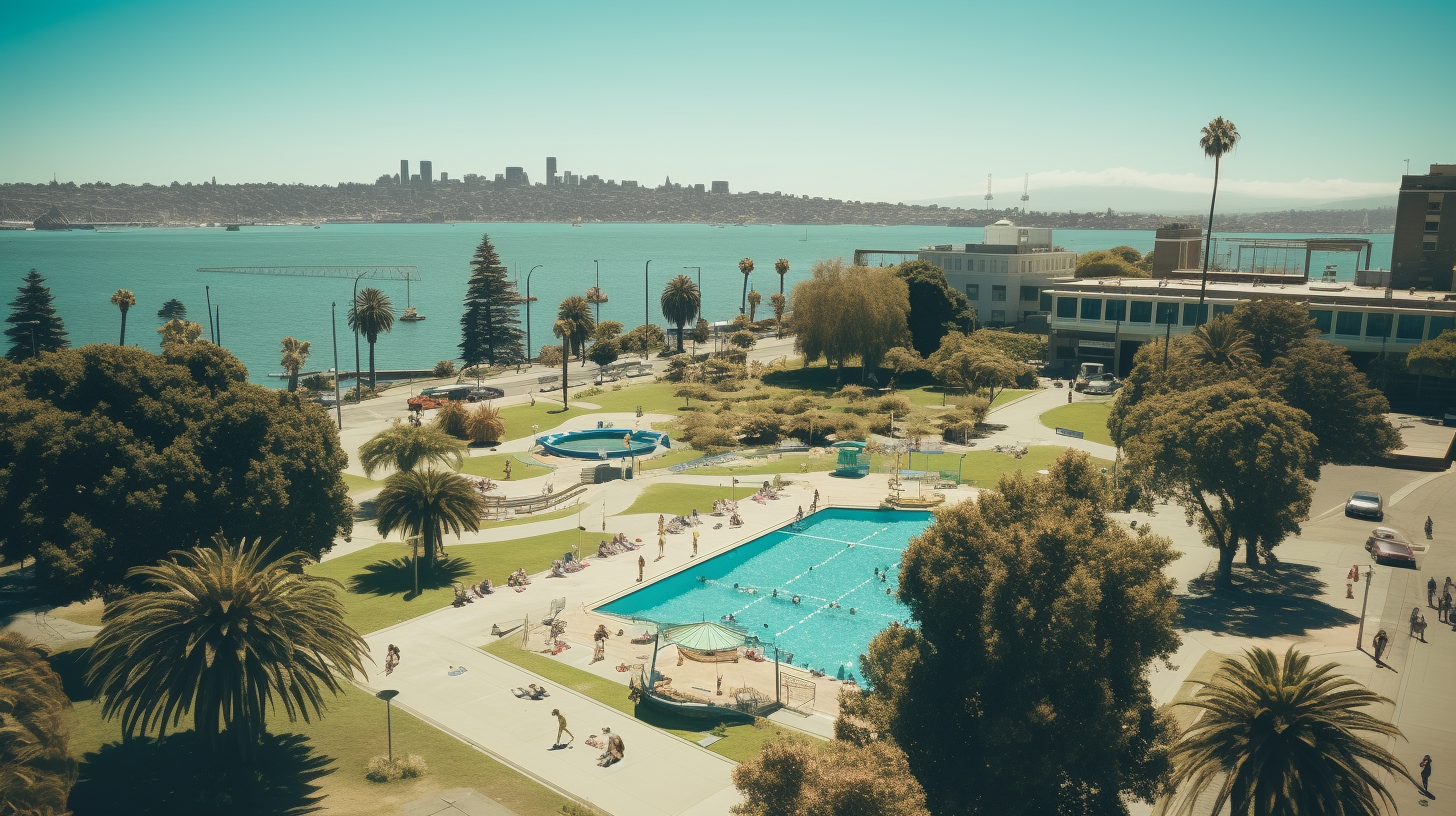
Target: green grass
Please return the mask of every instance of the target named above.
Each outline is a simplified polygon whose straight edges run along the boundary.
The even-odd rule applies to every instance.
[[[1109,446],[1113,445],[1107,426],[1107,421],[1111,407],[1109,402],[1074,402],[1042,413],[1039,421],[1045,426],[1053,429],[1058,427],[1081,431],[1087,440],[1101,443]]]
[[[355,494],[381,487],[385,484],[382,480],[375,480],[365,477],[352,474],[346,472],[341,474],[350,494]]]
[[[805,454],[787,454],[778,459],[747,460],[759,463],[751,466],[737,467],[705,466],[686,472],[695,475],[758,475],[795,474],[803,472],[827,472],[836,468],[836,457],[829,455],[812,458]],[[801,470],[801,466],[806,466],[807,470]]]
[[[701,740],[716,723],[704,729],[702,723],[636,705],[628,699],[628,688],[624,685],[520,648],[518,637],[505,637],[486,645],[486,651],[564,688],[568,688],[648,724],[693,742]],[[706,748],[738,763],[756,757],[767,740],[780,733],[781,729],[772,725],[737,724],[728,726],[726,736]]]
[[[730,498],[731,486],[701,485],[688,485],[659,483],[648,486],[623,514],[627,515],[638,514],[689,515],[695,507],[703,514],[710,512],[714,499]],[[746,499],[752,492],[752,487],[740,485],[737,490],[739,499]]]
[[[421,591],[418,597],[413,596],[413,570],[408,547],[400,543],[383,543],[308,567],[309,574],[332,578],[344,584],[346,589],[336,591],[344,605],[347,622],[361,633],[368,633],[447,606],[453,601],[451,578],[468,582],[488,578],[495,584],[504,584],[509,574],[519,567],[532,574],[549,569],[551,562],[579,542],[581,533],[573,529],[523,538],[477,544],[447,544],[448,561],[436,567],[436,579],[432,583],[425,572],[421,574]],[[366,583],[355,588],[356,576]],[[377,573],[366,570],[369,565],[376,565]],[[486,529],[496,525],[486,522]]]
[[[678,464],[694,460],[707,455],[703,452],[684,447],[671,449],[663,455],[650,459],[640,461],[639,466],[643,471],[665,468]]]
[[[612,390],[612,383],[601,387],[604,393],[582,398],[583,401],[598,405],[602,412],[635,412],[636,407],[640,405],[645,413],[675,413],[682,404],[682,399],[672,396],[681,385],[675,383],[655,382],[650,378],[641,379],[619,390]]]
[[[55,608],[46,613],[48,616],[59,618],[79,624],[94,626],[101,626],[105,605],[99,597],[85,602],[76,602],[64,607]]]
[[[1018,460],[1014,456],[993,451],[976,451],[966,454],[961,471],[961,482],[982,487],[994,487],[1001,474],[1018,471],[1033,473],[1038,470],[1047,469],[1066,448],[1059,446],[1031,446],[1025,456]],[[924,454],[916,453],[909,462],[902,459],[902,469],[947,472],[956,473],[960,458],[960,454]],[[886,472],[892,460],[887,457],[875,457],[874,472]],[[1092,457],[1092,463],[1098,467],[1112,467],[1112,462]]]
[[[548,394],[536,394],[536,405],[516,405],[500,409],[502,421],[505,423],[507,440],[512,440],[532,435],[531,426],[537,425],[541,434],[553,429],[572,417],[591,413],[572,404],[568,411],[562,413],[560,391],[555,391]]]
[[[332,759],[332,772],[315,782],[324,798],[319,804],[328,812],[355,814],[362,816],[395,816],[403,804],[451,788],[472,787],[523,816],[558,816],[567,799],[396,707],[392,717],[393,747],[397,754],[414,754],[425,758],[428,770],[421,778],[379,784],[364,779],[367,761],[386,752],[383,702],[365,692],[349,686],[344,694],[329,700],[325,716],[310,723],[290,723],[280,714],[270,720],[273,732],[303,734],[316,752]],[[107,744],[121,741],[120,721],[101,718],[101,705],[68,679],[67,688],[74,700],[69,750],[78,760]],[[139,812],[143,804],[117,801],[115,813]]]
[[[1030,389],[1010,389],[1008,388],[1000,392],[992,403],[991,408],[995,409],[1034,392]]]
[[[486,523],[492,528],[513,526],[541,521],[548,521],[576,515],[582,508],[582,504],[579,500],[574,502],[569,506],[564,508],[534,515],[519,516],[513,519],[504,521],[492,521]]]
[[[554,469],[538,464],[526,465],[513,454],[498,453],[494,454],[473,455],[467,458],[459,473],[479,477],[487,477],[501,483],[504,477],[503,468],[505,461],[511,460],[512,474],[512,481],[532,478],[549,474]]]

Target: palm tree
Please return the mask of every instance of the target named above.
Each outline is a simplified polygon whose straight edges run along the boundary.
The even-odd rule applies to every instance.
[[[289,393],[296,392],[299,375],[310,353],[310,342],[298,340],[291,336],[287,336],[281,342],[282,355],[280,364],[288,375],[288,389]]]
[[[1273,816],[1277,814],[1376,814],[1384,812],[1377,799],[1394,811],[1394,801],[1382,778],[1389,773],[1414,781],[1401,762],[1384,747],[1357,732],[1369,732],[1384,738],[1403,736],[1398,728],[1361,709],[1393,703],[1349,678],[1337,676],[1334,662],[1311,670],[1308,658],[1291,647],[1281,660],[1270,650],[1254,648],[1240,658],[1228,658],[1193,700],[1177,704],[1200,709],[1203,713],[1184,733],[1172,752],[1172,784],[1182,795],[1165,798],[1158,811],[1165,814],[1181,797],[1180,815],[1190,816],[1199,797],[1212,789],[1215,801],[1198,805],[1199,812],[1223,813],[1226,803],[1236,816]]]
[[[776,330],[777,336],[782,337],[782,325],[786,302],[784,295],[777,293],[771,296],[771,302],[776,322]]]
[[[685,275],[679,275],[669,280],[661,295],[660,303],[663,317],[677,328],[677,352],[682,353],[683,347],[685,326],[698,316],[701,303],[700,291],[693,279]]]
[[[750,290],[747,297],[749,310],[749,321],[754,322],[756,318],[756,311],[762,300],[762,295],[755,290]]]
[[[565,298],[559,307],[557,318],[553,326],[553,334],[562,340],[563,349],[562,358],[562,377],[563,411],[568,407],[568,361],[573,352],[577,353],[585,365],[585,344],[594,331],[595,324],[588,304],[584,298],[577,296]]]
[[[1211,364],[1239,368],[1257,364],[1260,360],[1251,333],[1237,325],[1233,317],[1229,315],[1221,315],[1198,328],[1192,333],[1201,361]]]
[[[124,735],[174,728],[190,713],[196,733],[220,748],[225,731],[232,750],[243,755],[260,742],[269,710],[282,710],[291,722],[323,715],[326,705],[323,693],[341,694],[356,673],[362,674],[367,645],[346,622],[336,580],[309,576],[301,571],[307,556],[299,551],[275,558],[261,540],[233,545],[219,533],[208,546],[172,552],[173,559],[131,569],[126,577],[143,579],[145,589],[107,605],[102,629],[93,648],[87,679],[102,699],[103,717],[120,716]]]
[[[740,310],[740,314],[746,313],[747,297],[748,280],[755,267],[752,259],[748,258],[743,258],[738,265],[740,271],[744,277],[742,304]]]
[[[395,314],[391,299],[381,290],[374,287],[367,287],[358,292],[356,299],[348,314],[348,324],[350,328],[364,334],[369,346],[369,368],[371,389],[376,387],[375,364],[375,347],[379,334],[390,332],[395,318]]]
[[[385,467],[392,467],[399,472],[408,472],[423,464],[438,464],[457,469],[463,465],[465,456],[465,445],[435,424],[416,427],[402,422],[385,429],[361,445],[359,449],[360,461],[367,475],[372,477],[375,471]]]
[[[425,469],[399,473],[390,477],[376,499],[376,528],[383,537],[397,530],[407,537],[420,536],[427,568],[431,570],[441,551],[443,535],[447,531],[459,535],[465,531],[476,532],[485,509],[484,499],[468,480],[454,472]]]
[[[1204,304],[1212,239],[1212,229],[1221,158],[1235,148],[1240,136],[1234,123],[1219,116],[1202,129],[1199,143],[1205,155],[1215,160],[1215,172],[1208,227],[1205,238],[1205,249],[1197,319],[1199,326],[1203,323]]]
[[[125,336],[127,315],[130,308],[135,305],[136,301],[134,294],[129,290],[123,288],[116,291],[110,298],[110,302],[118,307],[121,313],[121,325],[119,345],[125,345]]]
[[[783,296],[784,288],[784,279],[790,268],[790,265],[787,259],[781,258],[774,263],[775,270],[779,276],[779,294]]]
[[[68,793],[76,777],[76,764],[68,752],[69,719],[71,707],[60,678],[51,668],[44,650],[13,630],[0,632],[0,793],[0,812],[22,814],[65,813]]]

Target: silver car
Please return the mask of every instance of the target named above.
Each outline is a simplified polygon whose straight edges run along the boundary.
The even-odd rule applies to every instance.
[[[1359,517],[1382,521],[1384,517],[1383,512],[1383,498],[1379,493],[1364,491],[1356,491],[1345,505],[1345,516],[1350,517]]]

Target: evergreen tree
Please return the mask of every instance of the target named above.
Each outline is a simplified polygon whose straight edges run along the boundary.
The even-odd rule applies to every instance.
[[[33,269],[24,277],[24,285],[19,288],[19,296],[10,303],[11,313],[4,322],[11,324],[4,333],[10,340],[11,345],[6,354],[7,359],[16,362],[33,358],[41,352],[56,351],[70,346],[64,323],[54,310],[52,296],[43,276]]]
[[[483,237],[470,264],[473,270],[468,283],[464,314],[462,318],[462,358],[467,366],[484,362],[491,365],[514,364],[525,359],[519,313],[521,300],[514,282],[507,277],[507,270],[487,236]]]
[[[185,320],[187,316],[187,311],[185,305],[180,301],[174,298],[167,301],[157,313],[157,317],[164,323],[173,319],[181,319]]]

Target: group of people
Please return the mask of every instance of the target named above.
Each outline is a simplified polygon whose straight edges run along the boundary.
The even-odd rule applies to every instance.
[[[586,563],[573,557],[572,553],[567,552],[562,559],[554,559],[552,565],[550,577],[564,577],[569,574],[577,572],[585,567]]]
[[[1443,585],[1438,589],[1434,575],[1428,581],[1427,588],[1429,605],[1437,609],[1439,622],[1456,625],[1456,619],[1452,618],[1453,600],[1453,594],[1456,594],[1456,584],[1450,576],[1446,577]]]
[[[605,558],[618,554],[633,551],[641,546],[633,542],[623,533],[619,533],[612,537],[600,541],[597,553],[598,557]]]
[[[511,573],[508,579],[508,586],[517,590],[518,592],[523,590],[531,582],[524,568],[519,568]]]
[[[494,592],[493,586],[488,578],[477,584],[472,584],[463,586],[456,584],[455,589],[455,597],[451,605],[457,608],[469,603],[473,603],[475,599],[481,599]]]
[[[400,651],[398,647],[393,644],[388,644],[385,662],[385,675],[390,675],[400,662]]]

